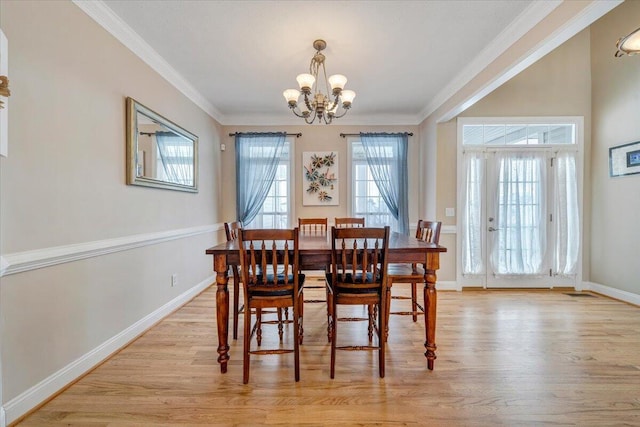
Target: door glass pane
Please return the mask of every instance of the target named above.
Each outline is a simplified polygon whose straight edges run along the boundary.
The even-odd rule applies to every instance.
[[[497,197],[495,210],[496,214],[496,225],[493,238],[494,244],[491,256],[492,268],[495,275],[540,275],[545,268],[543,264],[546,251],[546,216],[544,167],[546,168],[544,153],[520,154],[501,153],[497,156],[498,168]]]

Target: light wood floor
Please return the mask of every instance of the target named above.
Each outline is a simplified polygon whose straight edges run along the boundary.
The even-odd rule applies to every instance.
[[[378,378],[376,352],[339,352],[335,380],[329,378],[329,347],[327,343],[324,304],[305,305],[305,339],[301,354],[301,382],[293,382],[293,355],[252,357],[250,384],[242,385],[241,338],[232,344],[228,373],[222,375],[216,362],[215,289],[210,288],[21,422],[21,426],[65,425],[82,426],[113,425],[239,425],[432,425],[436,426],[535,425],[575,425],[579,426],[640,425],[640,308],[596,295],[570,296],[568,291],[472,291],[439,293],[437,336],[438,354],[434,372],[426,370],[422,316],[415,325],[408,316],[392,316],[385,379]],[[339,339],[357,340],[366,335],[365,322],[340,323]],[[265,336],[277,335],[274,329],[265,331]],[[408,302],[394,301],[396,308]]]

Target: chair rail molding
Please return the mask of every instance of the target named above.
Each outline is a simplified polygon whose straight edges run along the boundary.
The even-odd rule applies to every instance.
[[[134,235],[116,238],[40,249],[13,253],[3,254],[0,277],[6,276],[55,265],[137,248],[158,244],[164,242],[223,230],[223,223],[150,233]]]

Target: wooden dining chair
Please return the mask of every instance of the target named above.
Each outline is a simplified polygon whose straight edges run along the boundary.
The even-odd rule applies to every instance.
[[[281,229],[269,229],[239,230],[238,241],[240,252],[241,270],[245,305],[244,316],[243,383],[248,384],[250,368],[250,355],[260,355],[294,353],[294,363],[295,381],[299,381],[299,346],[302,340],[303,332],[301,309],[303,302],[303,288],[305,276],[299,272],[298,228],[285,230]],[[266,308],[273,308],[279,311],[286,307],[291,307],[293,312],[293,348],[283,348],[283,322],[277,322],[281,346],[273,349],[261,349],[262,332],[261,311]],[[258,350],[251,350],[251,339],[255,333],[258,344]],[[256,323],[252,325],[252,314],[255,310]]]
[[[298,226],[300,235],[326,235],[327,231],[327,218],[298,218]]]
[[[392,296],[386,301],[389,306],[386,310],[388,314],[403,315],[411,315],[415,323],[417,320],[417,316],[424,313],[424,308],[417,302],[417,283],[424,283],[424,266],[417,263],[411,264],[390,264],[388,270],[389,289],[391,291],[393,283],[411,283],[411,297],[401,296]],[[439,244],[440,235],[442,223],[439,221],[431,221],[419,220],[417,225],[416,234],[417,239],[430,243]],[[411,299],[411,311],[402,311],[390,312],[390,305],[392,299]]]
[[[344,217],[340,218],[336,217],[334,221],[335,221],[335,227],[340,228],[365,227],[365,218],[349,217]]]
[[[327,218],[298,218],[299,234],[301,236],[326,237],[327,233],[327,226],[328,222]],[[308,279],[305,288],[306,290],[313,289],[326,289],[326,285],[319,286],[310,284]],[[304,303],[324,303],[328,300],[314,299],[305,299]],[[324,282],[324,275],[327,271],[322,271],[322,279]]]
[[[237,339],[238,333],[239,314],[244,310],[244,305],[239,307],[239,299],[240,289],[239,285],[241,280],[238,266],[236,265],[231,266],[233,277],[233,340]],[[235,221],[233,222],[228,222],[224,223],[227,242],[237,240],[239,231],[242,227],[242,221]]]
[[[381,378],[385,376],[385,348],[387,281],[387,256],[389,244],[390,227],[380,228],[340,228],[332,227],[332,235],[331,270],[326,276],[330,291],[330,301],[333,317],[330,321],[331,335],[331,361],[330,376],[334,379],[335,373],[336,350],[378,350],[379,368],[379,374]],[[339,305],[365,305],[378,309],[369,311],[369,346],[353,345],[338,346],[337,325],[337,314]],[[377,335],[377,345],[372,345],[372,335],[374,328]]]

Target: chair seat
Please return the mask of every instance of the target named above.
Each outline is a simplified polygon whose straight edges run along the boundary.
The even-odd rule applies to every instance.
[[[419,265],[414,267],[410,264],[389,264],[388,269],[388,278],[390,283],[406,281],[413,284],[416,280],[421,281],[424,276],[425,272],[424,268]]]
[[[327,282],[332,289],[339,288],[342,292],[355,293],[379,293],[380,287],[379,277],[376,282],[372,273],[368,272],[364,280],[361,273],[357,273],[355,276],[351,273],[347,273],[341,278],[337,284],[332,283],[333,279],[331,273],[327,273],[326,276]]]
[[[266,283],[261,275],[257,275],[257,284],[249,285],[249,291],[252,296],[281,296],[292,295],[293,291],[293,284],[294,278],[292,274],[289,274],[287,280],[287,285],[285,285],[285,276],[282,274],[278,274],[277,278],[277,282],[272,274],[266,275]],[[299,287],[302,289],[305,279],[305,274],[298,274]]]

